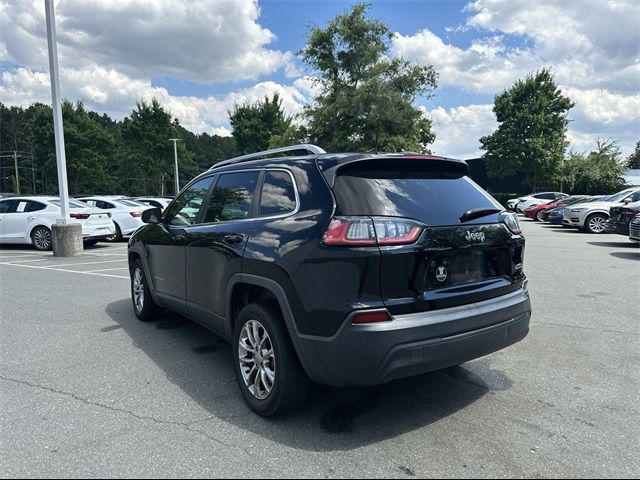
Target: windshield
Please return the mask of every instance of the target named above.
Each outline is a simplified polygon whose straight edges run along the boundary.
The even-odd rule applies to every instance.
[[[634,191],[632,190],[626,190],[619,192],[604,199],[601,201],[608,202],[612,202],[612,203],[621,201],[623,199],[628,195]]]

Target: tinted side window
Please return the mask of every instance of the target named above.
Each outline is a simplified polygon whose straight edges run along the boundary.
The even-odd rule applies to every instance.
[[[638,191],[629,196],[629,197],[627,198],[631,200],[631,202],[635,202],[640,201],[640,191]]]
[[[198,181],[192,185],[181,194],[167,211],[163,223],[179,227],[189,226],[195,224],[203,202],[211,186],[214,177],[208,177]]]
[[[291,176],[288,173],[280,171],[267,171],[262,189],[260,204],[260,216],[267,216],[285,214],[291,212],[295,209],[296,205],[295,191]]]
[[[209,223],[242,219],[251,217],[251,208],[259,176],[259,172],[240,172],[221,175],[212,193],[205,216],[204,222]]]
[[[14,200],[7,200],[3,201],[0,201],[0,213],[9,213],[12,209],[13,206],[15,202]]]
[[[44,210],[46,207],[46,205],[39,202],[33,201],[29,201],[25,210],[25,212],[33,212],[41,210]]]

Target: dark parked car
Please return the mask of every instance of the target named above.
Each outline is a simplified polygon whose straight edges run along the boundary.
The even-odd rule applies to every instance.
[[[328,154],[314,145],[298,145],[223,161],[193,180],[163,212],[155,208],[144,213],[147,225],[133,233],[129,243],[132,300],[136,316],[145,321],[157,318],[161,308],[169,308],[206,326],[232,342],[233,362],[241,392],[253,411],[266,416],[292,409],[304,400],[310,380],[332,386],[368,386],[457,365],[506,347],[523,339],[528,333],[531,309],[523,266],[524,240],[515,214],[509,213],[469,178],[466,162],[440,157],[410,154]]]
[[[634,217],[630,223],[629,234],[630,241],[631,240],[636,242],[640,242],[640,214],[639,214]]]
[[[622,206],[615,206],[610,208],[610,214],[605,226],[605,231],[609,233],[615,233],[626,236],[629,236],[630,222],[640,211],[640,201],[632,203],[627,203]]]

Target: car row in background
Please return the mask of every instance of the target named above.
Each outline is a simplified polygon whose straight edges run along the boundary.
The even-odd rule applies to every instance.
[[[626,189],[610,196],[591,196],[577,195],[569,196],[547,203],[529,206],[522,211],[526,217],[531,218],[535,221],[545,221],[555,225],[561,225],[566,228],[576,228],[581,231],[597,234],[606,233],[614,233],[627,236],[631,239],[640,242],[640,187]],[[521,203],[513,204],[520,210]]]
[[[91,206],[110,212],[115,226],[115,233],[111,239],[115,241],[120,241],[126,235],[131,234],[140,227],[144,225],[142,221],[142,213],[146,210],[153,207],[124,196],[91,196],[87,197],[81,197],[77,199]]]
[[[119,241],[125,236],[131,234],[142,225],[142,214],[145,210],[156,207],[162,210],[172,201],[168,197],[130,197],[113,195],[111,196],[84,196],[70,200],[70,216],[81,224],[84,244],[89,247],[100,241]],[[0,244],[32,244],[37,250],[50,250],[52,246],[52,227],[62,215],[59,198],[51,196],[17,196],[0,199]]]
[[[50,250],[52,246],[52,227],[61,216],[61,209],[59,197],[31,196],[19,196],[0,200],[0,243],[15,244],[32,244],[37,250]],[[105,240],[113,236],[115,232],[115,227],[110,213],[75,200],[69,200],[70,216],[81,224],[83,238],[85,245],[92,245],[101,240]]]
[[[562,199],[568,196],[567,194],[559,192],[541,192],[539,193],[533,194],[526,196],[512,199],[507,202],[507,208],[518,213],[524,213],[525,209],[535,205],[544,204]]]

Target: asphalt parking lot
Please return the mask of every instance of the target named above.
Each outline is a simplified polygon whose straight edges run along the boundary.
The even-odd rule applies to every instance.
[[[125,243],[97,245],[78,259],[60,259],[25,248],[0,249],[0,476],[5,477],[58,477],[81,476],[120,477],[432,477],[640,477],[640,247],[617,235],[593,235],[522,221],[527,240],[525,263],[534,309],[530,335],[523,342],[497,353],[455,368],[370,389],[341,390],[318,387],[302,412],[282,419],[267,420],[250,413],[242,401],[231,367],[230,347],[208,331],[172,313],[149,325],[137,321],[131,309]]]

